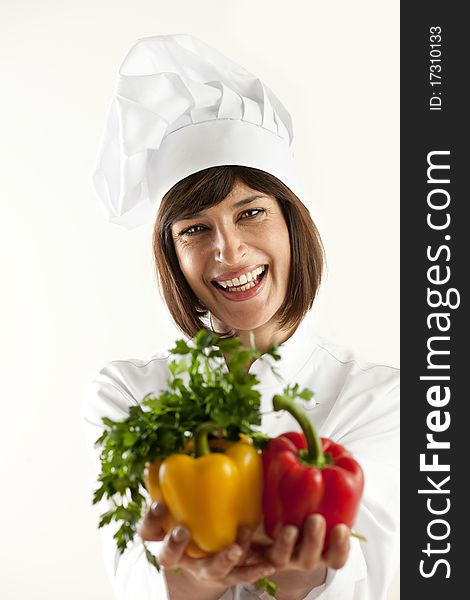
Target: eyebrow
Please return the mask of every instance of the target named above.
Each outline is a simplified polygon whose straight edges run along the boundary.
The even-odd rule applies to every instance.
[[[231,206],[232,209],[236,209],[246,205],[252,202],[257,199],[266,198],[266,195],[262,194],[256,194],[258,195],[253,195],[238,201]],[[194,213],[182,215],[183,216],[177,217],[174,221],[174,223],[185,220],[189,220],[203,216],[203,211],[199,211]]]

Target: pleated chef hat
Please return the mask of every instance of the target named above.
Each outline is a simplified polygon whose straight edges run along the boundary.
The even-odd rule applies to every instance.
[[[93,181],[109,221],[129,229],[154,221],[161,199],[177,182],[193,173],[213,166],[237,165],[257,168],[274,175],[299,196],[300,192],[295,175],[292,150],[293,135],[291,117],[274,93],[259,79],[195,37],[185,34],[146,37],[138,40],[127,54],[120,68],[117,83],[108,114]]]

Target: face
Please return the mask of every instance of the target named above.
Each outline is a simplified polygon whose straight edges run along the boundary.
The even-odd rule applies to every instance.
[[[173,223],[172,232],[176,252],[182,272],[196,296],[218,321],[238,332],[255,330],[271,323],[274,316],[283,303],[286,297],[291,255],[288,229],[280,206],[275,198],[264,194],[238,182],[227,197],[218,204],[199,213]]]

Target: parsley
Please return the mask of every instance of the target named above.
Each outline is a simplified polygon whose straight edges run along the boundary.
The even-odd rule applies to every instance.
[[[114,421],[106,417],[102,419],[105,429],[95,444],[101,447],[101,472],[98,478],[98,486],[93,495],[93,505],[107,497],[112,506],[108,511],[100,515],[99,528],[116,521],[120,524],[114,536],[121,554],[133,540],[146,503],[144,476],[146,464],[173,454],[188,452],[188,443],[200,425],[211,421],[218,427],[226,439],[238,441],[240,434],[248,435],[258,449],[263,449],[270,437],[255,428],[261,425],[261,393],[255,388],[259,381],[255,375],[248,372],[248,366],[256,359],[264,360],[263,356],[254,346],[246,349],[238,338],[222,339],[214,333],[202,330],[189,342],[180,339],[169,352],[176,357],[169,364],[170,378],[166,390],[158,395],[148,394],[138,405],[130,407],[128,417],[121,421]],[[283,393],[293,397],[311,398],[311,392],[307,390],[300,391],[296,386],[286,386]],[[274,345],[265,354],[279,361],[278,345]],[[158,569],[158,562],[144,543],[147,559]],[[270,582],[264,582],[264,589],[268,589]],[[280,378],[275,368],[270,366],[274,373]],[[223,368],[224,359],[229,369]]]

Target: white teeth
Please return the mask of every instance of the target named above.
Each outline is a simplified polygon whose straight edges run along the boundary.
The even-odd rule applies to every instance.
[[[257,285],[258,281],[256,279],[255,281],[251,281],[248,283],[244,285],[236,287],[230,288],[232,287],[228,287],[227,290],[229,292],[243,292],[250,289],[256,285]]]
[[[242,292],[247,290],[250,289],[256,285],[254,282],[250,282],[245,285],[234,288],[228,288],[228,291],[231,292]]]
[[[231,291],[244,291],[254,286],[256,281],[260,274],[265,271],[265,266],[261,266],[250,272],[242,274],[239,278],[235,278],[216,282],[224,288],[228,288],[230,292]],[[253,284],[251,285],[248,288],[248,284]],[[237,290],[233,289],[230,288],[235,288],[236,286]]]

